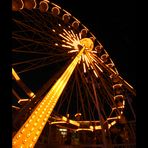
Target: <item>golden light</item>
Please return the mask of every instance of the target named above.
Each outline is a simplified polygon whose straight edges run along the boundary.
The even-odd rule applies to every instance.
[[[70,125],[71,124],[79,127],[80,126],[80,122],[79,124],[78,122],[73,120],[69,120]]]
[[[49,8],[48,3],[50,2],[47,0],[42,0],[44,1],[40,1],[39,6],[40,11],[43,12],[47,12]]]
[[[30,99],[21,99],[17,102],[19,103],[24,102],[26,102]]]
[[[30,92],[29,95],[32,99],[33,98],[35,97],[35,94],[32,92]]]
[[[12,10],[14,11],[18,11],[24,8],[24,4],[22,0],[17,1],[19,0],[13,0],[12,3]]]
[[[17,79],[17,81],[21,79],[19,77],[13,68],[12,69],[12,74],[16,81]]]
[[[72,61],[65,71],[52,87],[43,98],[40,98],[41,102],[35,107],[35,109],[26,121],[19,130],[14,136],[12,142],[12,148],[30,148],[34,147],[42,131],[59,99],[73,72],[75,68],[78,63],[83,67],[84,73],[88,73],[89,68],[97,78],[102,76],[102,73],[108,68],[101,66],[109,60],[109,55],[105,53],[101,55],[103,48],[101,44],[94,48],[94,44],[95,38],[91,37],[89,38],[85,38],[88,32],[87,28],[83,28],[79,33],[74,33],[78,31],[74,29],[79,27],[80,22],[74,21],[72,24],[72,28],[69,26],[63,26],[63,24],[53,25],[55,29],[52,29],[52,34],[56,33],[58,36],[57,40],[51,45],[55,45],[57,49],[62,49],[66,51],[70,55],[74,55],[73,53],[76,53]],[[26,8],[31,9],[36,7],[36,0],[20,0],[21,3],[18,5],[15,3],[12,4],[14,11],[17,11],[25,7]],[[57,17],[61,17],[62,14],[62,19],[66,24],[70,20],[70,16],[68,13],[64,14],[60,13],[62,9],[56,5],[51,8],[51,13]],[[51,124],[57,124],[68,123],[80,127],[81,123],[85,123],[85,121],[77,121],[72,120],[67,117],[62,116],[61,120],[56,122],[51,122]],[[35,94],[27,89],[25,85],[21,81],[21,80],[13,68],[12,69],[12,74],[16,81],[21,84],[27,94],[30,98],[34,98]],[[48,7],[49,0],[40,0],[39,7],[40,11],[44,12],[48,11],[49,5]],[[90,126],[87,128],[79,128],[75,131],[91,131],[103,129],[100,125],[101,121],[100,120],[100,124],[94,124],[99,126]],[[115,100],[122,99],[123,105],[116,107],[112,108],[112,112],[115,109],[124,108],[125,104],[124,96],[116,94],[113,99]],[[121,116],[113,117],[110,115],[111,118],[107,118],[110,124],[108,124],[108,128],[116,124],[116,120],[121,118]],[[110,63],[105,65],[109,68],[114,67],[114,64]],[[114,89],[120,86],[122,84],[116,84],[112,86]],[[27,101],[30,99],[20,99],[18,103]],[[128,85],[132,90],[133,87],[125,81],[123,80],[124,83]],[[74,117],[81,116],[81,113],[77,113]],[[95,57],[98,57],[98,59],[100,54],[100,62],[98,63],[99,60]],[[61,39],[60,42],[56,43],[59,38]],[[87,74],[83,76],[87,79]],[[120,115],[124,113],[121,110]],[[90,125],[95,125],[90,122]],[[118,78],[123,79],[119,76]],[[105,91],[109,94],[110,92]],[[102,61],[102,65],[100,64]],[[100,83],[101,85],[104,83]],[[106,86],[106,90],[108,89]],[[16,0],[13,1],[16,2]],[[101,71],[101,76],[100,74]],[[106,84],[107,80],[105,83]],[[91,90],[90,93],[91,95]]]
[[[109,125],[108,123],[108,127],[110,130],[110,127],[116,124],[116,121],[111,122]]]
[[[89,131],[93,132],[93,130],[88,128],[79,128],[75,131]]]
[[[112,122],[111,123],[112,126],[116,124],[116,121],[114,121]]]
[[[62,120],[66,122],[67,122],[68,119],[64,116],[62,116]]]
[[[32,10],[30,9],[35,9],[37,5],[36,0],[27,0],[23,1],[24,3],[24,8],[28,9]]]
[[[80,44],[85,46],[86,49],[91,50],[95,47],[94,46],[93,41],[89,38],[84,38],[80,40]]]
[[[90,129],[94,130],[98,130],[102,129],[101,126],[90,126]]]
[[[114,100],[121,99],[125,98],[124,97],[123,95],[116,95],[115,97],[114,95]]]
[[[45,96],[42,101],[38,104],[36,108],[27,120],[16,134],[13,138],[12,143],[12,147],[15,148],[21,147],[23,148],[30,147],[34,147],[34,146],[38,139],[47,121],[57,102],[67,83],[77,64],[81,56],[85,49],[85,47],[83,47],[78,54],[71,63],[62,75],[53,86],[50,90]],[[75,122],[71,121],[72,125],[73,124],[79,125]]]
[[[81,113],[77,113],[76,115],[75,113],[75,117],[83,115]]]
[[[51,11],[53,14],[54,15],[59,15],[60,13],[60,9],[57,7],[53,7],[51,10]]]
[[[81,124],[76,121],[69,119],[64,116],[62,116],[62,121],[63,121],[67,122],[71,124],[79,127],[80,125]]]
[[[12,108],[14,108],[18,110],[20,109],[20,107],[14,106],[12,104]]]
[[[121,118],[121,116],[115,116],[117,117],[113,117],[107,118],[108,122],[110,120],[116,120]]]
[[[57,121],[49,123],[53,125],[56,124],[61,124],[62,123],[63,124],[67,122],[64,121]]]
[[[82,38],[81,33],[81,32],[78,34],[73,31],[69,25],[69,29],[62,29],[63,32],[62,32],[58,34],[62,39],[63,44],[59,45],[65,48],[66,51],[67,49],[67,53],[72,54],[70,53],[75,53],[79,52],[81,48],[80,46],[85,46],[85,50],[81,56],[78,63],[80,64],[82,59],[83,70],[85,74],[86,73],[90,66],[92,68],[95,76],[98,77],[97,69],[98,70],[101,72],[103,72],[103,71],[99,66],[97,63],[97,61],[94,56],[93,54],[96,54],[97,52],[94,48],[94,44],[92,38]],[[86,29],[82,29],[85,33],[87,32]],[[56,30],[54,29],[51,30],[54,32],[56,32]],[[55,44],[56,46],[60,46],[56,43]],[[99,48],[101,46],[100,44]],[[60,23],[59,25],[61,26]]]

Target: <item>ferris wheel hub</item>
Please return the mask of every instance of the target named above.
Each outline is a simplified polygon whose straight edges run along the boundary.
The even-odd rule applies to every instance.
[[[93,41],[89,38],[84,38],[80,40],[80,43],[83,47],[84,45],[86,49],[91,50],[93,49],[94,45]]]

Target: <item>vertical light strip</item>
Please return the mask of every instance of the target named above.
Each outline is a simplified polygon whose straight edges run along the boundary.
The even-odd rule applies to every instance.
[[[28,97],[32,99],[36,96],[35,95],[25,84],[20,78],[17,74],[13,68],[12,69],[12,74],[15,79],[17,83],[25,92],[28,96]]]
[[[12,74],[16,81],[20,80],[19,76],[17,74],[13,68],[12,69]]]
[[[65,71],[62,75],[57,81],[51,89],[46,95],[27,120],[16,134],[13,138],[12,141],[12,147],[15,148],[33,148],[36,143],[45,125],[59,98],[66,85],[76,66],[85,48],[86,47],[83,47],[78,54]]]

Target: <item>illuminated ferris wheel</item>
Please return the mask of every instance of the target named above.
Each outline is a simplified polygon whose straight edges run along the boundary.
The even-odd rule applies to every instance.
[[[71,14],[59,6],[47,0],[42,0],[38,1],[32,0],[12,0],[13,19],[12,48],[13,60],[12,58],[13,95],[18,101],[14,100],[13,109],[18,110],[14,118],[14,130],[16,133],[13,138],[13,147],[20,145],[23,147],[33,147],[37,141],[46,124],[62,127],[78,132],[85,131],[101,131],[101,132],[105,140],[105,134],[118,123],[125,121],[124,111],[128,102],[127,98],[129,94],[135,96],[134,88],[121,77],[118,72],[114,63],[106,50],[89,29]],[[128,105],[133,115],[135,116],[132,106]],[[17,124],[21,116],[23,123]]]

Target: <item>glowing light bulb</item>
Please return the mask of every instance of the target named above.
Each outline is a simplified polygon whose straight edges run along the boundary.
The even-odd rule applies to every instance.
[[[34,131],[34,126],[30,131],[32,131],[30,132]]]
[[[26,137],[29,138],[30,137],[30,133],[28,133]]]
[[[35,142],[37,139],[37,137],[35,136],[32,141]]]

